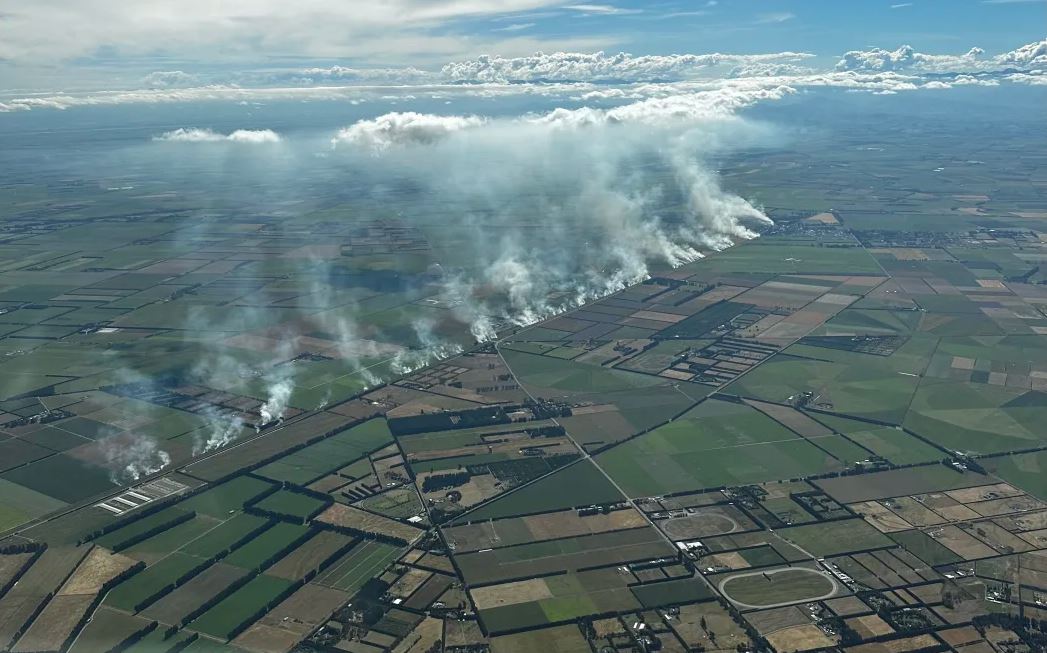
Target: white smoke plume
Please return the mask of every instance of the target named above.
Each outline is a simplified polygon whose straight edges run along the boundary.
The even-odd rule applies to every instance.
[[[116,484],[123,484],[137,481],[144,477],[159,472],[171,463],[171,455],[159,447],[152,438],[130,434],[118,434],[98,441],[99,450],[104,458],[104,464],[110,472],[110,480]]]
[[[192,452],[194,456],[221,448],[235,441],[241,434],[245,424],[242,418],[234,412],[223,412],[213,407],[209,406],[203,410],[202,414],[207,421],[207,437],[199,437],[195,440]]]
[[[433,324],[426,320],[417,320],[411,323],[421,348],[413,349],[403,349],[395,355],[389,368],[397,375],[406,375],[423,368],[437,361],[442,360],[461,353],[464,348],[460,345],[444,341],[433,332]]]
[[[442,298],[458,318],[467,322],[476,341],[492,340],[497,322],[525,326],[649,278],[651,263],[675,267],[757,235],[758,228],[771,222],[757,206],[722,189],[707,160],[739,144],[760,142],[762,129],[738,118],[737,111],[762,100],[780,98],[794,91],[787,86],[744,84],[644,100],[609,109],[594,108],[564,109],[507,119],[393,113],[344,128],[334,140],[338,151],[357,169],[365,166],[377,179],[404,178],[431,204],[446,208],[446,223],[436,222],[434,238],[445,228],[467,232],[458,254],[470,269],[444,276]],[[412,349],[394,361],[398,371],[414,368],[424,356]]]
[[[226,142],[248,144],[266,144],[277,143],[282,140],[280,135],[271,129],[253,130],[238,129],[228,134],[222,134],[209,129],[193,128],[180,128],[156,136],[153,140],[163,142],[203,143]]]

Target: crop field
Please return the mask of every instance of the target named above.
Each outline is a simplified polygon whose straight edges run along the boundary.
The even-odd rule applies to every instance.
[[[257,570],[274,556],[307,535],[311,529],[307,526],[297,525],[284,522],[279,522],[274,525],[232,552],[229,556],[222,560],[227,564],[242,568],[249,571]]]
[[[191,128],[200,108],[159,103],[119,130],[120,149],[107,148],[93,126],[105,107],[69,107],[70,128],[49,129],[46,102],[5,115],[0,213],[0,651],[164,653],[481,650],[497,653],[652,650],[907,653],[946,647],[961,653],[1023,653],[1045,638],[1047,618],[1047,211],[1042,197],[1045,159],[1028,135],[1043,132],[1041,91],[1031,84],[1005,84],[996,52],[978,59],[977,85],[942,72],[934,78],[982,101],[955,105],[907,100],[905,113],[885,110],[900,97],[812,89],[746,112],[776,128],[772,106],[784,108],[783,132],[804,137],[722,149],[710,162],[710,187],[751,202],[774,223],[747,225],[760,235],[676,265],[647,259],[643,280],[620,287],[614,261],[570,279],[555,264],[522,282],[516,274],[552,244],[585,242],[579,265],[630,246],[632,239],[595,240],[557,191],[473,213],[463,227],[458,201],[437,201],[399,165],[403,183],[373,183],[386,158],[434,146],[449,154],[475,140],[465,132],[376,151],[365,175],[344,174],[358,148],[311,157],[288,156],[300,137],[289,127],[273,147],[225,137],[180,144],[163,140],[150,115]],[[699,228],[676,165],[660,152],[630,169],[660,191],[635,196],[639,216],[658,215],[668,235]],[[349,126],[378,108],[377,97],[328,117],[325,102],[259,101],[239,112],[254,125],[286,125],[286,111]],[[1008,85],[1029,116],[988,111]],[[279,184],[287,166],[314,163],[291,196]],[[511,219],[495,239],[480,231],[503,214]],[[475,97],[460,108],[484,116],[489,98]],[[855,121],[862,103],[876,103],[875,121]],[[521,248],[508,266],[500,242]],[[420,95],[404,111],[440,102]],[[886,88],[899,80],[881,70],[876,83]],[[864,84],[858,70],[834,76]]]
[[[779,534],[787,541],[796,545],[818,557],[854,551],[858,551],[888,546],[893,543],[890,539],[861,520],[843,520],[814,524],[801,525],[779,530]]]
[[[292,585],[289,581],[263,574],[254,578],[189,624],[189,628],[214,637],[227,640],[233,636],[261,610],[274,605],[278,600]]]
[[[843,468],[839,461],[756,410],[744,405],[709,399],[679,419],[599,455],[597,460],[632,497],[646,496],[798,477]]]
[[[377,573],[399,554],[400,549],[394,546],[374,541],[364,541],[354,547],[333,564],[322,574],[315,579],[317,583],[350,593],[354,592]]]

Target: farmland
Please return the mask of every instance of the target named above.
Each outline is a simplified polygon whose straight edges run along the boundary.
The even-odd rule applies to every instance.
[[[757,203],[774,223],[753,225],[759,238],[704,244],[674,263],[648,259],[635,279],[614,277],[616,262],[576,283],[546,288],[540,274],[520,296],[507,290],[516,268],[479,229],[455,229],[458,205],[419,200],[419,188],[352,178],[328,144],[292,200],[256,178],[249,197],[215,198],[245,154],[230,140],[224,161],[170,157],[173,179],[152,167],[130,177],[76,179],[70,168],[0,184],[0,650],[16,653],[382,651],[748,651],[840,650],[846,653],[1033,653],[1047,623],[1047,343],[1047,218],[1042,195],[1044,156],[1026,145],[1040,123],[996,124],[1000,135],[987,137],[977,122],[961,133],[928,116],[922,130],[885,113],[880,129],[797,127],[795,143],[715,155],[723,187]],[[470,217],[478,224],[505,209],[522,248],[548,241],[545,212],[564,219],[555,241],[589,237],[550,196],[540,206],[499,207]],[[634,167],[663,190],[636,204],[657,213],[668,231],[693,227],[686,195],[676,194],[677,173],[656,160]],[[153,134],[97,161],[138,160]],[[847,124],[846,97],[818,109]],[[243,110],[265,115],[272,105],[247,102]],[[590,253],[616,247],[585,240]]]

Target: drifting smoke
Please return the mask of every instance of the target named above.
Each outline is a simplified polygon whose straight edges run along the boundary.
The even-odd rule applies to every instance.
[[[282,140],[279,134],[269,129],[257,130],[248,130],[240,129],[227,134],[218,133],[209,129],[191,128],[181,128],[153,137],[155,141],[170,142],[199,143],[228,142],[234,143],[255,144],[277,143]]]
[[[449,343],[438,337],[433,331],[433,324],[426,320],[417,320],[411,323],[421,347],[417,349],[403,349],[395,355],[391,362],[390,368],[396,375],[406,375],[423,368],[436,361],[451,357],[462,352],[463,346],[453,343]]]
[[[202,414],[207,421],[207,436],[196,439],[192,452],[194,456],[221,448],[235,441],[241,434],[245,424],[240,416],[231,412],[222,412],[213,407],[209,406],[203,410]]]
[[[443,278],[443,300],[481,342],[494,338],[496,320],[524,326],[649,278],[651,263],[676,267],[756,235],[758,227],[771,223],[762,211],[744,199],[724,191],[704,161],[736,144],[758,143],[765,135],[761,128],[738,118],[735,112],[760,100],[780,98],[793,91],[786,87],[752,87],[650,99],[610,109],[564,109],[512,119],[391,113],[340,130],[333,143],[339,153],[381,179],[405,179],[430,203],[447,211],[442,220],[435,218],[431,238],[441,238],[441,232],[456,232],[462,238],[456,253],[469,270]],[[412,350],[395,363],[401,371],[420,365]]]
[[[171,456],[157,445],[151,438],[138,436],[131,434],[118,434],[99,441],[99,450],[104,459],[104,465],[110,472],[110,480],[115,484],[129,483],[158,472],[171,463]]]

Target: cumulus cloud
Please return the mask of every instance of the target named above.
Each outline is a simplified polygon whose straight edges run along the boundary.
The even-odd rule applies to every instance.
[[[1012,51],[999,55],[995,59],[1000,65],[1010,65],[1022,67],[1042,67],[1047,66],[1047,39],[1027,44]]]
[[[917,52],[912,46],[904,45],[892,51],[880,48],[874,48],[866,50],[853,50],[845,53],[836,65],[837,71],[851,71],[874,72],[917,70],[941,72],[970,70],[981,65],[979,59],[984,53],[983,49],[975,47],[960,55],[934,55]]]
[[[530,56],[513,58],[482,56],[475,59],[449,63],[442,68],[443,75],[450,80],[460,82],[499,82],[504,83],[546,81],[611,81],[632,82],[683,78],[696,73],[702,69],[720,65],[741,65],[777,62],[794,62],[815,56],[807,53],[789,52],[742,55],[716,53],[700,54],[635,56],[625,53],[610,55],[601,52],[591,53],[568,52],[544,53],[540,52]]]
[[[281,136],[271,129],[255,130],[238,129],[228,134],[222,134],[209,129],[193,128],[180,128],[154,137],[154,141],[170,142],[201,143],[225,142],[255,144],[276,143],[281,141]]]

